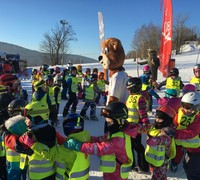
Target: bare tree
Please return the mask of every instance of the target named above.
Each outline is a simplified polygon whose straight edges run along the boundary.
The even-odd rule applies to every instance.
[[[148,54],[147,49],[151,48],[152,49],[158,50],[159,49],[160,41],[161,29],[160,27],[153,24],[154,23],[149,23],[149,25],[142,25],[142,27],[135,32],[132,42],[132,45],[133,51],[136,51],[138,57],[144,58],[148,57]]]
[[[56,24],[56,25],[55,29],[51,29],[51,33],[47,32],[44,34],[44,39],[40,44],[40,49],[45,55],[44,59],[45,58],[46,61],[51,61],[47,64],[55,65],[56,64],[61,64],[61,60],[63,53],[63,51],[65,55],[69,50],[69,45],[70,41],[77,40],[75,36],[76,36],[76,34],[70,24],[65,24],[67,25],[63,26]]]
[[[178,52],[179,52],[181,45],[183,45],[185,43],[188,31],[188,28],[186,27],[186,23],[189,19],[189,15],[184,14],[180,14],[178,15],[174,18],[173,27],[173,49],[175,49],[177,53]]]

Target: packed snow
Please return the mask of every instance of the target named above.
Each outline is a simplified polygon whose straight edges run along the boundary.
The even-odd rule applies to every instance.
[[[182,80],[185,84],[189,83],[190,78],[193,76],[193,68],[196,63],[198,63],[198,56],[199,50],[197,49],[193,51],[191,51],[185,52],[179,55],[174,56],[175,62],[175,66],[179,69],[179,73]],[[92,136],[94,136],[103,135],[104,123],[105,119],[100,116],[100,110],[103,106],[97,106],[97,109],[96,114],[99,119],[99,121],[85,121],[85,130],[88,130]],[[103,179],[102,174],[99,170],[99,163],[100,158],[95,156],[91,156],[91,158],[90,175],[89,180],[99,180]],[[129,59],[125,61],[124,66],[126,71],[129,76],[137,77],[136,62],[133,61],[133,59]],[[186,179],[186,176],[182,167],[182,163],[178,166],[178,170],[176,173],[168,172],[168,179],[171,180],[179,180]],[[150,179],[150,174],[145,174],[141,173],[141,174],[134,172],[130,172],[129,179],[134,179],[138,180],[143,179]],[[59,114],[59,118],[60,124],[55,128],[62,133],[62,123],[63,119],[62,114],[63,109],[67,101],[66,100],[62,100],[60,107]],[[31,80],[29,79],[25,79],[27,80],[22,79],[22,84],[23,88],[27,90],[29,95],[29,101],[32,93],[31,88]],[[92,68],[95,67],[99,69],[100,72],[103,68],[99,62],[96,63],[90,64],[82,64],[83,68],[83,70],[88,67]],[[77,109],[77,113],[79,113],[84,103],[80,99],[78,105]],[[164,80],[166,78],[163,78],[161,72],[158,72],[158,79],[157,81],[158,83]],[[159,91],[156,92],[162,97],[164,96],[164,87]],[[154,113],[156,108],[157,108],[157,104],[156,99],[154,99],[153,109]],[[140,65],[138,66],[139,70],[139,73],[141,76],[142,72],[142,67],[144,67]],[[151,122],[153,122],[154,118],[153,116],[148,117],[150,118]],[[145,135],[143,138],[143,143],[145,146]],[[87,114],[89,115],[90,108],[89,110],[88,108]]]

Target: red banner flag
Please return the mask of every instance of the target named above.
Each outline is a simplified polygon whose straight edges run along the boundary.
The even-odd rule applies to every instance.
[[[170,69],[170,63],[172,47],[172,0],[163,0],[164,2],[163,16],[162,23],[162,32],[161,41],[159,58],[160,60],[160,65],[159,70],[163,73],[163,77],[168,77]]]

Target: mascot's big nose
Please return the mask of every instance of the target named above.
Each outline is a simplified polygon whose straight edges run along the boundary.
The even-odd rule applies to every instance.
[[[100,61],[104,58],[103,57],[101,54],[98,58],[99,62]]]

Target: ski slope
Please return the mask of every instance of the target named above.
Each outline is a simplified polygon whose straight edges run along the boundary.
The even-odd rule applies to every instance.
[[[187,84],[192,76],[193,76],[193,68],[197,61],[198,54],[199,50],[195,50],[197,51],[193,51],[172,57],[175,58],[175,62],[176,66],[179,70],[181,79],[182,79],[183,83]],[[104,124],[104,120],[105,119],[100,116],[100,112],[101,106],[97,106],[97,109],[96,114],[99,119],[99,121],[85,121],[85,130],[88,130],[92,136],[96,136],[103,135]],[[89,180],[101,180],[103,179],[102,174],[99,170],[99,166],[100,158],[95,156],[91,156],[91,158],[90,175]],[[133,60],[134,59],[130,59],[125,61],[124,65],[125,69],[128,74],[129,75],[135,77],[137,76],[136,64]],[[184,171],[181,163],[178,168],[178,171],[175,173],[168,172],[168,179],[171,180],[181,180],[186,179],[186,177]],[[129,179],[134,179],[138,180],[145,179],[150,179],[150,174],[139,174],[135,172],[130,172]],[[62,112],[66,102],[65,100],[62,100],[60,107],[59,114],[59,119],[60,123],[56,128],[59,132],[63,133],[62,128],[62,120],[63,122]],[[27,80],[22,80],[22,84],[23,88],[27,90],[29,95],[29,101],[32,93],[31,88],[31,80],[29,79]],[[99,62],[96,63],[90,64],[82,64],[83,66],[83,70],[88,67],[92,68],[95,67],[99,69],[100,72],[103,68]],[[80,99],[78,105],[77,109],[77,113],[79,113],[81,109],[84,104]],[[159,71],[158,73],[158,83],[165,79]],[[163,88],[159,91],[156,92],[162,97],[164,96],[164,88]],[[154,100],[153,109],[154,113],[157,107],[157,103],[155,99]],[[139,65],[139,73],[141,76],[142,72],[142,66]],[[153,121],[155,117],[151,116],[150,115],[150,120]],[[143,138],[143,142],[145,145],[145,135]],[[90,109],[88,109],[87,114],[89,117],[89,113]]]

